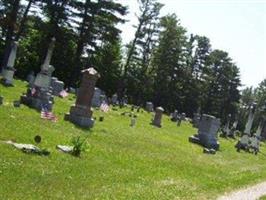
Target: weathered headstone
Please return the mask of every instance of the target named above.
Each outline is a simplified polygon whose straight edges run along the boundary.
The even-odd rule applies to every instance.
[[[70,109],[70,113],[66,114],[65,116],[65,120],[68,120],[75,124],[76,124],[82,127],[89,128],[93,127],[94,123],[94,119],[92,117],[93,111],[91,107],[94,90],[96,82],[100,76],[98,72],[93,68],[90,68],[82,71],[82,75],[83,75],[80,87],[78,91],[78,93],[75,105],[73,105]]]
[[[181,115],[181,120],[184,121],[186,120],[186,115],[187,114],[183,113]]]
[[[137,117],[133,116],[132,115],[131,120],[130,126],[133,127],[136,125],[136,118]]]
[[[54,70],[54,67],[50,65],[50,63],[53,51],[55,44],[55,39],[54,37],[49,45],[45,60],[41,67],[41,70],[37,75],[34,81],[33,86],[28,89],[26,95],[22,95],[21,98],[21,102],[24,104],[34,108],[38,110],[41,110],[45,105],[45,108],[49,111],[53,110],[52,109],[53,103],[53,99],[52,92],[50,87],[51,83],[51,77]]]
[[[146,111],[149,112],[153,112],[154,111],[154,107],[152,102],[146,102]]]
[[[249,111],[248,121],[247,121],[244,132],[245,133],[249,135],[251,135],[251,130],[255,115],[256,107],[256,103],[252,103],[250,106]]]
[[[231,114],[229,114],[227,118],[227,121],[225,127],[224,125],[223,134],[224,137],[228,137],[230,134],[230,128]]]
[[[171,115],[171,121],[176,122],[178,119],[178,112],[176,109]]]
[[[58,80],[56,77],[52,77],[51,80],[51,82],[52,94],[56,96],[59,96],[60,94],[64,89],[64,82]]]
[[[12,40],[11,47],[10,56],[9,54],[7,65],[4,67],[2,72],[3,80],[2,80],[4,85],[8,86],[12,86],[13,84],[13,77],[15,72],[15,68],[14,67],[17,51],[17,46],[18,46],[17,42],[13,41]]]
[[[112,105],[117,105],[118,103],[118,96],[115,92],[115,94],[113,94],[111,99]]]
[[[105,95],[104,91],[103,91],[100,89],[96,87],[95,88],[94,93],[92,101],[92,107],[100,107],[104,100],[106,103],[107,99]]]
[[[219,148],[218,136],[217,133],[220,127],[220,120],[214,117],[214,116],[203,114],[201,117],[200,124],[199,122],[198,134],[190,137],[189,140],[189,141],[199,143],[203,146],[209,149],[213,149],[218,150]]]
[[[200,121],[201,115],[198,113],[194,113],[192,121],[193,127],[198,128],[198,126]]]
[[[153,120],[152,123],[154,125],[158,127],[161,127],[161,123],[162,117],[164,110],[162,107],[157,107],[155,111],[155,115]]]

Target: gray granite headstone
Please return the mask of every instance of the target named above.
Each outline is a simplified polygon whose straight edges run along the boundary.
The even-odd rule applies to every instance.
[[[154,111],[154,107],[152,102],[146,102],[146,111],[149,112],[153,112]]]
[[[162,117],[164,110],[162,107],[157,107],[155,111],[154,120],[153,118],[152,124],[158,127],[161,127],[161,123]]]

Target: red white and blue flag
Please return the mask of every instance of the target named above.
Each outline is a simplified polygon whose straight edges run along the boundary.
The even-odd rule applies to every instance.
[[[107,103],[106,103],[104,100],[100,106],[100,110],[103,112],[108,112],[109,111],[109,107]]]
[[[63,98],[67,97],[69,94],[65,91],[67,90],[62,90],[59,94],[60,97]]]
[[[44,106],[42,106],[41,114],[41,118],[44,119],[49,120],[53,122],[57,122],[58,120],[58,119],[51,111],[47,111],[49,110]]]

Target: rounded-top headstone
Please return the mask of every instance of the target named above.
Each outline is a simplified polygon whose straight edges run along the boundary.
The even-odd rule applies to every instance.
[[[163,113],[164,111],[165,110],[161,107],[157,107],[156,110],[156,112],[159,112]]]
[[[96,79],[100,78],[100,74],[93,68],[92,67],[84,70],[82,70],[82,74],[91,78],[95,78]]]

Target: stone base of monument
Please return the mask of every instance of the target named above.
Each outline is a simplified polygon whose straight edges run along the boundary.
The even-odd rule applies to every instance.
[[[15,69],[11,68],[4,68],[2,72],[2,75],[3,79],[2,77],[1,82],[4,86],[11,87],[13,86],[13,78],[15,71]]]
[[[30,107],[40,111],[45,107],[48,111],[52,111],[53,103],[53,97],[49,91],[48,90],[38,89],[37,89],[33,94],[32,89],[28,89],[26,94],[21,96],[20,100],[22,104],[24,104]]]
[[[201,144],[200,141],[199,137],[197,136],[199,135],[194,135],[189,137],[189,142],[197,144]]]
[[[76,106],[72,106],[70,110],[70,113],[65,114],[65,118],[63,118],[67,121],[69,121],[79,126],[86,128],[92,128],[94,125],[95,120],[92,117],[92,112],[89,108],[85,108]]]
[[[210,135],[203,134],[199,134],[198,136],[201,144],[203,144],[201,145],[209,149],[213,149],[218,150],[220,145],[218,141],[214,138],[209,136]]]

